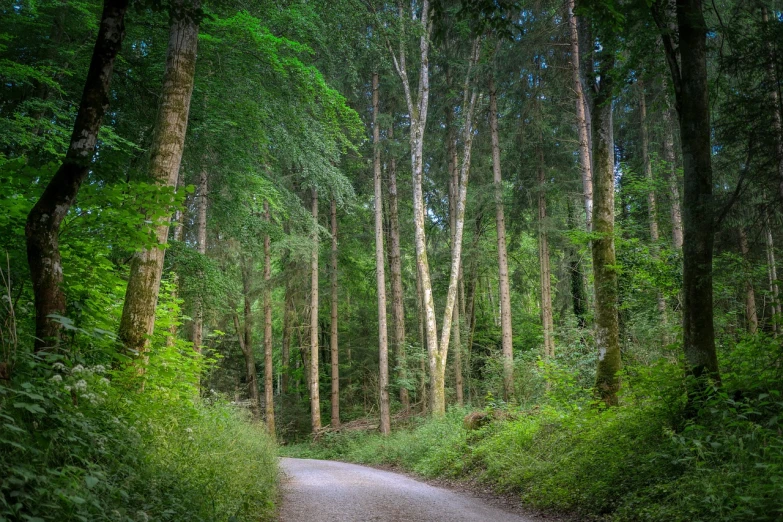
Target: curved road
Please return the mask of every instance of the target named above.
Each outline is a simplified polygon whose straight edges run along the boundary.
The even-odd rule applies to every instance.
[[[530,522],[534,521],[495,507],[482,500],[419,482],[403,475],[352,464],[330,461],[283,458],[280,463],[283,471],[281,522],[325,522],[329,521],[352,522],[390,522],[401,521],[434,522]]]

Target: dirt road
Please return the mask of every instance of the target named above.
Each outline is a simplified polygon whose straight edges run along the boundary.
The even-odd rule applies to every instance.
[[[285,475],[282,480],[282,495],[281,522],[325,522],[329,521],[352,522],[394,522],[398,521],[439,522],[533,522],[533,519],[525,518],[493,506],[483,500],[423,483],[403,475],[352,464],[330,461],[283,458],[280,464]]]

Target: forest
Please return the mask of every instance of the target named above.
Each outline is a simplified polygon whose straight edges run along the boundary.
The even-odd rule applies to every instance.
[[[783,297],[777,267],[783,241],[783,5],[777,0],[223,0],[0,0],[0,521],[252,521],[277,519],[281,501],[279,456],[349,461],[482,485],[534,510],[575,520],[716,521],[783,521]]]

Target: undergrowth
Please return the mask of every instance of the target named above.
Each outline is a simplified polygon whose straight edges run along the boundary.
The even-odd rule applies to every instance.
[[[724,371],[724,386],[713,391],[693,418],[685,415],[685,385],[680,366],[664,360],[651,367],[633,367],[625,373],[621,407],[605,409],[594,402],[588,390],[579,389],[566,373],[549,367],[550,390],[540,408],[505,407],[504,412],[485,411],[495,421],[472,431],[462,425],[466,410],[453,408],[441,419],[417,420],[412,427],[393,432],[389,437],[363,432],[328,434],[315,444],[304,444],[283,448],[286,455],[313,458],[330,458],[361,463],[391,465],[429,477],[460,477],[480,480],[501,491],[517,494],[522,501],[535,507],[571,513],[582,519],[666,521],[783,521],[783,400],[777,363],[780,347],[758,338],[737,346]]]
[[[277,476],[276,445],[263,429],[250,424],[244,415],[222,400],[199,400],[197,389],[199,363],[176,346],[161,348],[152,354],[143,390],[135,368],[114,371],[70,356],[28,356],[18,360],[12,381],[0,385],[0,521],[255,521],[273,518]]]

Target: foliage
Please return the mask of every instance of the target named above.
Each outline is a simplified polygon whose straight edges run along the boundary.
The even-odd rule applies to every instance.
[[[166,335],[156,338],[144,376],[139,376],[137,366],[124,364],[111,369],[103,364],[88,364],[83,356],[44,354],[37,357],[23,351],[15,366],[13,381],[0,386],[0,465],[0,520],[111,520],[118,521],[179,520],[248,520],[269,519],[273,516],[277,477],[275,442],[259,427],[248,423],[246,416],[217,396],[206,402],[198,398],[198,379],[206,364],[184,341],[166,344]],[[164,327],[177,311],[165,303],[159,309],[159,324]]]
[[[401,428],[385,438],[373,433],[349,432],[326,436],[322,441],[283,448],[286,455],[337,459],[363,463],[391,465],[427,476],[471,478],[491,485],[497,490],[517,494],[525,502],[542,509],[570,512],[585,517],[612,520],[656,520],[709,521],[778,520],[783,512],[783,438],[780,434],[783,407],[779,379],[769,376],[758,381],[758,388],[766,390],[739,397],[732,396],[731,385],[715,392],[694,418],[683,421],[684,388],[679,365],[662,360],[651,366],[634,366],[626,371],[621,406],[609,409],[597,405],[569,373],[547,364],[548,398],[534,408],[506,407],[499,416],[496,404],[486,410],[498,420],[471,432],[463,426],[464,409],[452,408],[444,419],[417,420],[411,427]],[[765,356],[765,344],[747,343],[736,350],[735,376],[751,377],[747,365]]]

